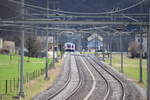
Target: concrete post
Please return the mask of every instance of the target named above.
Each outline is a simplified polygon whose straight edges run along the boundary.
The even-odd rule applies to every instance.
[[[49,78],[48,78],[48,66],[50,66],[48,65],[48,29],[47,29],[47,33],[46,33],[45,80],[48,80]],[[48,28],[48,27],[47,27]]]
[[[120,32],[120,48],[121,60],[121,72],[123,72],[123,51],[122,44],[123,46],[122,39],[122,34]]]
[[[55,68],[55,41],[54,32],[53,35],[53,68]]]
[[[143,50],[142,41],[143,43],[142,35],[142,31],[140,34],[140,77],[139,82],[143,82],[142,75],[142,64],[143,54]]]
[[[112,41],[113,37],[114,36],[110,37],[110,67],[112,64]]]
[[[47,25],[46,38],[46,49],[45,53],[46,51],[45,60],[45,80],[48,80],[49,79],[48,74],[48,65],[49,67],[48,62],[48,34],[49,32],[48,27],[48,23]],[[48,11],[49,7],[49,0],[47,0],[47,18],[49,18],[49,9]]]
[[[22,24],[22,35],[21,39],[22,37],[21,42],[21,56],[20,69],[20,87],[19,96],[24,97],[25,96],[24,91],[24,24]],[[24,20],[24,0],[21,0],[21,12],[22,20]]]
[[[150,0],[148,0],[149,12],[149,23],[148,27],[147,40],[147,55],[148,53],[147,58],[147,73],[148,71],[147,76],[147,100],[150,100]]]

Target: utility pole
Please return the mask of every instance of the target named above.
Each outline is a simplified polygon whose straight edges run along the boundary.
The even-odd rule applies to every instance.
[[[96,33],[94,33],[95,35],[95,58],[96,56],[96,50],[97,48],[96,41],[97,37],[96,39]]]
[[[141,31],[140,34],[140,62],[139,60],[140,68],[140,77],[139,82],[142,83],[143,82],[142,75],[142,66],[143,52],[143,44],[142,46],[143,42],[143,37],[142,39],[143,35],[142,37],[143,33],[142,26],[140,26]],[[143,7],[143,4],[141,4],[140,10],[141,14],[143,10],[142,11]]]
[[[48,74],[48,65],[49,67],[48,62],[48,35],[49,31],[48,28],[48,24],[47,24],[46,37],[46,50],[45,63],[45,80],[48,80],[49,79]],[[49,0],[47,0],[47,18],[49,18]]]
[[[104,42],[104,37],[103,40],[103,52],[102,50],[103,54],[102,52],[103,56],[103,61],[105,61],[105,53],[104,55],[105,51]]]
[[[53,35],[53,68],[55,68],[55,41],[54,32]]]
[[[122,39],[122,32],[121,31],[123,27],[121,26],[120,25],[117,29],[120,35],[120,50],[121,60],[120,64],[121,62],[121,71],[123,74],[123,49],[122,44],[123,46]]]
[[[108,65],[112,65],[112,42],[113,36],[110,35],[110,64]]]
[[[120,34],[120,47],[121,59],[121,71],[123,74],[123,48],[122,44],[123,46],[122,34],[123,26],[119,26],[118,30]],[[119,9],[121,8],[117,8],[117,12]]]
[[[53,68],[55,68],[55,39],[54,41],[55,37],[54,33],[52,33],[53,35],[53,49],[52,47],[53,51],[53,63],[52,61],[53,64]],[[60,1],[52,0],[48,3],[52,4],[53,9],[56,10],[56,4],[60,3],[58,2]],[[54,14],[56,15],[55,11]]]
[[[140,32],[140,77],[139,82],[143,82],[142,75],[142,65],[143,53],[143,47],[142,44],[143,40],[142,36],[143,38],[143,34],[144,33]]]
[[[148,11],[149,17],[148,27],[147,40],[147,55],[148,53],[147,58],[147,100],[150,100],[150,0],[148,0],[148,5],[149,9],[148,7],[149,11],[148,9],[149,13]]]
[[[56,50],[58,53],[59,49],[58,51],[59,46],[58,48],[59,44],[59,43],[58,39],[59,35],[57,30],[56,37],[56,42],[57,50]],[[58,58],[58,55],[57,56]]]
[[[81,31],[80,30],[81,34],[81,55],[83,51],[83,32]]]
[[[20,97],[24,97],[25,96],[24,91],[24,24],[22,24],[22,35],[21,39],[22,37],[21,42],[21,56],[20,69],[20,88],[19,95]],[[21,17],[22,15],[21,19],[24,20],[24,12],[25,14],[24,9],[24,0],[21,0]]]
[[[113,35],[111,36],[110,34],[110,66],[112,66],[112,45]],[[110,19],[114,22],[112,23],[115,24],[114,20],[115,21],[114,15],[116,14],[111,14],[112,18]],[[117,9],[113,8],[112,11],[115,11]]]
[[[120,32],[120,48],[121,60],[121,71],[123,74],[123,55],[122,42],[122,34]]]
[[[123,51],[122,44],[123,46],[122,39],[122,35],[120,31],[120,47],[121,59],[121,72],[123,72]]]

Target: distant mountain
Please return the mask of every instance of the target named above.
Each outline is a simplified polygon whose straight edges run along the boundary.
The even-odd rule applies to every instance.
[[[56,8],[54,9],[58,9],[58,8],[65,11],[76,12],[96,13],[100,12],[111,11],[113,7],[114,8],[118,7],[122,9],[130,6],[142,0],[48,0],[50,1],[49,5],[51,9]],[[15,17],[20,15],[20,5],[10,2],[7,0],[0,0],[0,18],[5,19],[11,19]],[[42,7],[46,7],[47,0],[25,0],[25,3]],[[136,7],[133,9],[129,9],[131,10],[126,11],[126,13],[133,13],[148,12],[147,2],[146,4],[145,2],[141,11],[141,6]],[[16,39],[12,37],[12,34],[15,34],[16,38],[18,38],[16,34],[19,34],[16,32],[4,31],[0,31],[0,36],[4,37],[5,39],[12,38],[12,40]],[[55,6],[52,4],[52,1],[60,2],[55,5]],[[32,10],[34,11],[38,9],[36,9]],[[21,0],[16,0],[19,1]],[[39,11],[35,11],[37,12]]]
[[[7,0],[0,0],[0,18],[9,18],[14,17],[20,14],[19,10],[20,12],[20,6],[14,3],[12,3]]]
[[[14,19],[14,18],[19,16],[20,14],[20,5],[19,5],[12,3],[7,0],[0,0],[0,18],[5,19]],[[20,44],[20,35],[18,33],[20,32],[10,31],[5,31],[7,30],[6,26],[5,28],[4,27],[0,27],[0,33],[0,37],[4,39],[5,40],[9,40],[16,41],[16,45],[19,46]],[[13,28],[9,28],[9,30],[13,29],[14,30]],[[1,29],[5,29],[4,30],[1,30]],[[16,29],[17,31],[19,30],[17,29]]]

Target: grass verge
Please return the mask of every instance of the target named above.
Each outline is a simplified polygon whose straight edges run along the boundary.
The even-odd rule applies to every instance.
[[[146,89],[147,83],[147,63],[146,59],[143,59],[143,68],[142,66],[143,74],[142,72],[143,83],[139,83],[139,78],[140,74],[138,73],[140,73],[139,62],[139,58],[135,58],[133,59],[126,56],[124,56],[124,62],[123,67],[124,65],[123,70],[125,75],[132,81],[138,84],[144,88]],[[113,54],[112,57],[112,66],[119,71],[120,71],[121,67],[120,69],[120,61],[121,63],[120,59],[120,55],[118,54]],[[106,59],[106,63],[109,64],[109,59]]]
[[[18,78],[18,77],[20,73],[20,56],[17,55],[15,56],[10,57],[9,55],[0,55],[0,80],[9,80],[14,78]],[[24,70],[26,75],[26,72],[32,72],[36,70],[40,70],[40,69],[45,67],[45,63],[44,65],[45,61],[44,63],[45,59],[43,58],[30,58],[30,60],[28,60],[28,57],[24,57]],[[49,59],[49,62],[51,62],[51,59]]]
[[[4,55],[0,54],[0,94],[14,95],[16,95],[17,92],[18,94],[18,90],[20,79],[19,80],[20,73],[20,56],[18,55],[11,56],[9,55]],[[26,82],[29,78],[30,75],[30,80],[31,80],[36,77],[42,75],[40,74],[44,73],[45,65],[45,58],[40,58],[24,57],[24,81]],[[51,63],[52,59],[50,58],[48,62]]]
[[[56,67],[49,70],[49,78],[51,79],[47,80],[44,80],[44,77],[46,76],[43,75],[34,80],[32,80],[29,82],[25,84],[25,96],[26,94],[25,98],[20,99],[23,100],[31,100],[32,97],[45,90],[53,84],[59,74],[60,73],[63,60],[60,60],[60,61],[56,63]],[[7,97],[2,100],[17,100],[12,98],[12,97]]]

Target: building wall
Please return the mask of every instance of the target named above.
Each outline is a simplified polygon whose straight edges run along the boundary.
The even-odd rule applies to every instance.
[[[38,36],[36,37],[38,41],[46,41],[46,36]],[[48,43],[53,43],[53,37],[52,36],[48,36]]]
[[[0,38],[0,49],[3,48],[3,39]]]
[[[142,40],[143,52],[144,54],[147,53],[147,34],[143,34]],[[135,38],[136,44],[137,42],[140,47],[140,34],[137,34]]]
[[[13,41],[4,41],[3,44],[3,48],[7,49],[11,52],[15,52],[15,42]]]
[[[142,41],[143,50],[147,52],[147,37],[143,37],[143,43]],[[135,41],[140,45],[140,37],[136,37]]]
[[[103,46],[103,42],[98,40],[94,41],[96,40],[94,39],[90,41],[89,41],[87,46],[89,50],[90,49],[96,49],[94,48],[101,49],[99,48]]]

